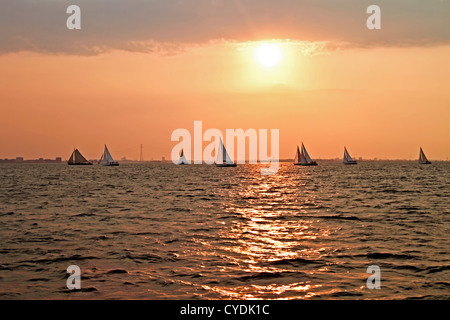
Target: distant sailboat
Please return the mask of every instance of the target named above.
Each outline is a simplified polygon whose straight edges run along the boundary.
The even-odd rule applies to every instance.
[[[218,151],[216,158],[216,166],[221,167],[236,167],[236,164],[232,161],[227,152],[221,138],[220,137],[220,141]]]
[[[420,146],[419,160],[419,164],[431,164],[431,163],[426,157],[421,147]]]
[[[183,149],[181,151],[180,157],[178,163],[178,165],[187,165],[188,163],[188,162],[185,157]]]
[[[92,163],[87,160],[78,150],[79,149],[75,149],[70,157],[68,161],[68,165],[92,165]]]
[[[316,162],[311,159],[302,142],[301,151],[301,153],[297,145],[297,150],[296,155],[294,161],[294,165],[311,166],[316,166],[317,164]]]
[[[113,160],[113,159],[106,145],[105,146],[104,153],[103,153],[101,158],[99,162],[104,166],[119,166],[119,163]]]
[[[357,161],[352,159],[347,150],[345,146],[344,147],[344,154],[343,163],[346,165],[356,165],[357,163]]]

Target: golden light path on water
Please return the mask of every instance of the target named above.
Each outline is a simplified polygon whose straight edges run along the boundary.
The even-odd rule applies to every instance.
[[[325,248],[321,247],[298,249],[299,242],[321,239],[330,235],[331,229],[322,228],[318,230],[309,227],[314,224],[314,220],[292,220],[284,218],[292,213],[292,205],[296,193],[287,191],[293,187],[293,182],[287,184],[287,177],[281,174],[270,177],[268,182],[243,185],[239,195],[242,199],[257,200],[258,205],[244,206],[233,206],[228,203],[224,203],[228,212],[239,215],[242,222],[235,223],[222,237],[230,239],[233,245],[219,247],[225,252],[229,252],[229,256],[221,256],[233,264],[238,265],[241,272],[252,274],[274,276],[284,273],[299,271],[288,268],[269,266],[260,266],[266,262],[274,264],[279,261],[293,261],[298,258],[303,259],[319,259]],[[311,289],[319,289],[321,284],[314,285],[307,281],[284,284],[271,283],[266,285],[245,285],[232,287],[214,286],[203,286],[204,289],[216,292],[222,296],[234,299],[256,299],[264,297],[271,299],[289,299],[310,298],[316,295]],[[306,203],[314,203],[315,195],[309,195],[307,199],[302,200]],[[221,272],[234,272],[226,267],[220,267]],[[328,268],[322,267],[317,272],[326,272]],[[295,207],[301,212],[303,207],[299,205]],[[289,292],[289,298],[283,297]]]

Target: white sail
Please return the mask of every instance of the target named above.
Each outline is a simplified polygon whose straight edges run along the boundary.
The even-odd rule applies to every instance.
[[[188,164],[187,160],[186,159],[184,154],[184,150],[182,148],[180,156],[178,163],[179,165],[182,164]]]
[[[345,146],[344,149],[344,162],[352,162],[354,161],[349,154]]]
[[[301,148],[301,152],[298,147],[297,145],[297,150],[296,155],[294,160],[294,164],[296,165],[309,166],[315,166],[318,164],[314,161],[313,161],[306,150],[306,149],[303,143],[302,142]]]
[[[216,162],[217,165],[233,165],[234,163],[231,159],[227,152],[225,147],[223,143],[221,137],[220,139],[218,149],[217,151]]]
[[[101,164],[104,165],[104,166],[109,164],[107,153],[106,145],[105,144],[105,149],[103,154],[102,155],[101,160]]]
[[[107,165],[115,161],[114,160],[113,158],[112,158],[110,153],[109,152],[108,148],[105,143],[105,152],[104,150],[103,155],[102,159],[103,157],[102,163],[103,165]]]
[[[294,159],[294,163],[297,164],[299,163],[300,159],[300,153],[298,145],[297,147],[296,154]]]
[[[428,160],[423,151],[421,147],[420,149],[419,158],[419,163],[422,164],[430,164],[432,163]]]
[[[303,153],[302,153],[300,157],[300,164],[304,165],[307,164],[306,158],[305,157]]]
[[[220,139],[218,148],[216,149],[217,151],[216,160],[216,164],[223,164],[223,153],[224,145],[223,147],[222,139]]]
[[[104,152],[101,158],[101,164],[104,166],[118,165],[118,163],[114,161],[114,160],[111,155],[106,145],[105,146]]]
[[[421,147],[420,149],[420,153],[419,158],[421,162],[423,162],[427,161],[427,159]]]
[[[112,157],[109,151],[105,145],[105,147],[108,159],[109,164],[110,163],[115,162]]]
[[[228,164],[232,164],[234,163],[231,159],[229,155],[224,146],[223,147],[223,152],[224,156],[223,159],[224,163]]]
[[[345,146],[344,147],[344,152],[343,163],[346,164],[356,164],[358,163],[354,160],[352,158],[348,152]]]
[[[301,159],[300,163],[303,164],[307,164],[313,162],[308,153],[302,142],[302,148],[301,155],[300,159]]]

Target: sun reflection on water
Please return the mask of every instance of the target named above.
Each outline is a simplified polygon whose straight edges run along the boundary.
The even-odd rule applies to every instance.
[[[250,300],[259,299],[282,300],[305,299],[313,297],[317,294],[310,291],[313,289],[317,289],[321,287],[321,285],[314,285],[299,283],[294,283],[287,285],[267,285],[263,286],[259,285],[242,286],[233,288],[222,288],[206,286],[201,287],[206,290],[215,292],[220,294],[222,297],[230,299],[241,299]]]
[[[311,266],[307,261],[316,261],[323,253],[326,248],[311,242],[329,236],[332,231],[315,225],[316,221],[311,218],[305,218],[302,214],[305,206],[310,207],[315,206],[315,195],[307,192],[302,192],[303,185],[309,182],[303,180],[304,176],[287,177],[281,173],[276,175],[265,177],[254,175],[254,179],[248,179],[240,186],[238,198],[243,200],[224,204],[227,213],[238,217],[222,236],[231,240],[233,245],[222,245],[219,250],[229,253],[222,256],[235,267],[222,267],[222,272],[228,275],[239,274],[239,278],[235,286],[223,287],[208,286],[204,288],[219,293],[222,297],[245,299],[287,299],[306,298],[315,296],[313,289],[318,289],[322,285],[299,281],[307,272],[311,273]],[[254,282],[250,284],[239,285],[239,281]],[[324,267],[319,272],[327,272]],[[293,266],[291,262],[298,264]]]

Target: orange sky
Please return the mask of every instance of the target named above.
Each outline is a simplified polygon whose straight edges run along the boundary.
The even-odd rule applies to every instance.
[[[362,49],[347,48],[310,55],[303,55],[300,44],[293,42],[278,42],[282,52],[280,64],[270,69],[262,67],[255,57],[255,49],[259,43],[218,43],[200,46],[195,44],[174,55],[116,51],[94,56],[58,55],[23,52],[0,55],[0,136],[0,158],[68,157],[75,146],[89,159],[99,158],[105,142],[115,158],[139,159],[139,144],[144,144],[145,159],[169,157],[175,142],[170,141],[172,131],[178,128],[186,128],[193,131],[193,120],[203,120],[203,129],[218,128],[225,132],[226,128],[280,129],[280,158],[293,158],[296,145],[304,142],[312,158],[329,158],[342,157],[344,143],[353,156],[367,158],[414,159],[418,157],[419,145],[423,147],[429,159],[446,159],[450,156],[450,46],[371,48]]]

